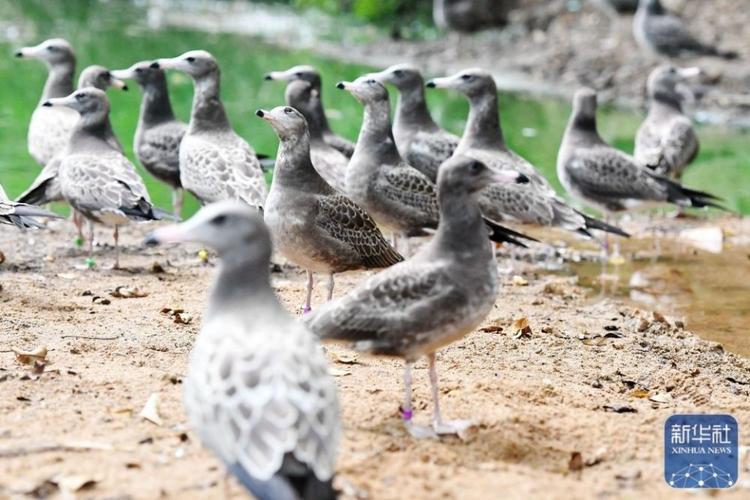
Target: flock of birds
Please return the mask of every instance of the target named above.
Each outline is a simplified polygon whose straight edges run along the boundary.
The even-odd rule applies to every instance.
[[[444,420],[440,408],[435,352],[469,333],[483,321],[497,299],[498,281],[494,241],[523,246],[530,238],[501,224],[516,223],[552,227],[590,237],[597,231],[627,236],[620,228],[584,214],[561,199],[535,167],[507,147],[501,130],[495,82],[487,72],[475,68],[425,82],[417,66],[401,64],[336,85],[362,104],[365,115],[356,145],[331,132],[322,104],[320,74],[309,65],[268,73],[265,79],[286,82],[285,105],[255,113],[275,131],[280,141],[271,185],[268,191],[258,154],[232,129],[220,97],[219,62],[206,50],[189,51],[177,57],[138,62],[123,71],[94,66],[84,70],[74,91],[75,56],[70,43],[54,38],[19,50],[17,57],[42,60],[50,71],[39,106],[33,111],[28,136],[29,151],[44,169],[18,201],[10,201],[0,187],[0,221],[24,228],[41,226],[37,218],[55,215],[37,206],[61,199],[71,205],[80,238],[83,222],[113,227],[116,246],[118,227],[128,222],[180,217],[183,189],[194,195],[204,207],[188,221],[156,229],[146,240],[150,244],[192,241],[216,249],[221,264],[189,362],[184,387],[187,416],[203,441],[251,493],[262,499],[335,498],[332,482],[341,427],[336,388],[319,340],[346,342],[358,350],[404,359],[405,394],[400,414],[407,429],[415,438],[462,432],[470,422]],[[719,206],[716,196],[681,186],[679,177],[699,149],[691,121],[682,113],[678,84],[696,72],[665,65],[654,69],[647,82],[651,108],[637,135],[635,157],[607,145],[596,131],[597,94],[588,88],[577,91],[558,157],[556,172],[571,196],[608,214],[651,203],[671,203],[683,207]],[[126,88],[125,80],[137,81],[143,95],[134,142],[135,156],[149,173],[174,189],[173,215],[152,205],[143,182],[111,128],[106,88]],[[296,320],[282,307],[272,288],[268,271],[273,249],[308,272],[305,314]],[[432,119],[425,98],[425,87],[462,93],[471,104],[466,127],[461,138],[443,129]],[[419,426],[413,421],[411,367],[420,358],[427,357],[433,400],[432,426]],[[165,70],[183,71],[194,81],[194,99],[188,125],[176,118],[170,104]],[[365,278],[348,294],[333,300],[334,274],[362,269],[384,269]],[[314,273],[328,275],[328,301],[311,312]],[[431,235],[430,241],[411,253],[409,237]],[[398,99],[393,124],[387,84],[396,88]],[[393,234],[390,242],[381,231]]]

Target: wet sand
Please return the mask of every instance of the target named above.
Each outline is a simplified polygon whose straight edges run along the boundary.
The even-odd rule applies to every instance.
[[[669,489],[662,477],[663,420],[677,412],[733,413],[743,429],[750,424],[750,361],[690,332],[683,318],[626,305],[617,298],[600,297],[578,284],[577,279],[543,272],[535,265],[520,263],[515,270],[519,278],[505,277],[495,307],[482,328],[438,354],[445,416],[473,420],[477,425],[465,439],[413,440],[403,429],[397,412],[401,397],[401,362],[352,354],[341,346],[329,347],[331,365],[340,388],[345,432],[339,459],[337,483],[346,498],[636,498],[692,497]],[[123,271],[111,271],[112,248],[97,246],[98,271],[80,269],[85,256],[69,246],[74,237],[68,223],[55,221],[50,230],[23,234],[0,226],[0,247],[6,258],[0,269],[0,437],[0,498],[48,497],[80,487],[81,498],[221,498],[223,470],[186,427],[180,400],[186,357],[197,333],[214,266],[199,263],[195,246],[142,249],[140,242],[150,226],[137,226],[124,230]],[[289,309],[299,314],[304,294],[304,273],[284,264],[273,275],[278,294]],[[415,369],[415,419],[427,423],[431,409],[426,363],[420,362]],[[41,346],[49,350],[43,367],[21,364],[10,350],[33,351]],[[735,248],[745,247],[746,224],[730,220],[721,223]],[[161,426],[143,419],[139,414],[153,393],[159,393]],[[337,280],[337,295],[353,287],[365,274],[350,273]],[[746,498],[750,484],[744,481],[721,497]],[[513,321],[528,318],[530,334],[514,332]],[[584,244],[568,253],[586,257],[594,245]],[[245,498],[238,484],[231,483],[231,498]],[[744,456],[740,474],[750,473],[750,460]],[[109,243],[112,234],[100,229],[96,237]],[[325,286],[317,287],[315,302],[323,300]]]

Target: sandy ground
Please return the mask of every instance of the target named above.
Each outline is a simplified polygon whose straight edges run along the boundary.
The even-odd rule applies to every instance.
[[[403,429],[397,412],[402,392],[400,361],[351,355],[343,346],[328,349],[341,394],[345,433],[340,452],[338,484],[346,498],[439,498],[460,499],[515,498],[637,498],[693,497],[669,489],[662,479],[663,420],[675,412],[717,412],[734,414],[743,429],[750,428],[750,362],[684,330],[678,321],[605,299],[592,300],[573,280],[529,271],[522,280],[506,279],[485,327],[439,353],[444,411],[449,418],[472,419],[477,425],[465,439],[413,440]],[[186,428],[180,398],[187,354],[198,331],[213,266],[198,263],[195,246],[145,249],[139,245],[149,226],[125,229],[124,270],[111,271],[112,248],[97,247],[98,271],[82,270],[83,255],[72,247],[70,225],[61,220],[48,230],[22,234],[7,226],[0,227],[0,246],[6,258],[0,272],[0,498],[58,498],[72,492],[82,498],[222,498],[222,468]],[[283,264],[273,276],[278,293],[289,309],[298,313],[304,290],[303,273]],[[415,369],[415,419],[426,422],[431,408],[425,362]],[[48,350],[44,366],[22,364],[11,350],[32,351],[42,347]],[[158,393],[160,426],[144,419],[139,413],[152,395]],[[365,274],[349,274],[338,279],[337,295],[354,286]],[[721,497],[748,498],[750,481],[746,479]],[[516,335],[512,322],[527,317],[531,333]],[[238,484],[231,484],[231,498],[245,498]],[[116,289],[120,295],[146,295],[127,299],[111,296]],[[745,459],[741,468],[747,479],[750,461]],[[96,235],[107,243],[111,236],[102,230]],[[323,300],[322,285],[315,300]]]

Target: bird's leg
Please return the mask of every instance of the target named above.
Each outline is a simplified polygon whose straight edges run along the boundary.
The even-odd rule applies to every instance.
[[[175,216],[179,218],[182,212],[184,200],[184,191],[180,188],[174,188],[172,194],[172,200],[173,212]]]
[[[115,224],[113,238],[114,236],[115,256],[115,262],[114,269],[120,269],[119,258],[119,226]]]
[[[391,244],[394,250],[398,251],[398,235],[395,231],[391,233]]]
[[[82,227],[84,222],[83,218],[77,210],[73,209],[72,212],[72,221],[77,231],[77,236],[74,244],[78,247],[82,246],[85,240]]]
[[[412,398],[412,380],[411,371],[413,363],[406,360],[404,367],[404,373],[403,377],[404,385],[404,402],[400,409],[402,419],[407,430],[412,437],[416,438],[435,437],[435,432],[429,427],[415,425],[412,420],[413,415]]]
[[[328,293],[327,297],[327,301],[329,301],[333,298],[334,282],[334,275],[332,272],[329,276],[328,284],[327,289]]]
[[[303,310],[303,314],[308,314],[311,310],[311,301],[313,288],[314,284],[313,275],[312,271],[307,270],[306,299],[305,305]]]
[[[459,434],[468,428],[472,425],[470,421],[443,421],[440,411],[439,400],[439,388],[436,367],[435,352],[428,354],[429,370],[429,375],[432,391],[434,408],[433,413],[433,428],[436,434]]]
[[[94,222],[89,220],[88,223],[88,257],[86,260],[86,268],[92,269],[95,265],[95,261],[93,256],[94,234]]]

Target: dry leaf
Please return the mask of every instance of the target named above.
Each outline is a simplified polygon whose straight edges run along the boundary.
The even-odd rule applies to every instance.
[[[114,290],[109,293],[111,297],[120,298],[140,298],[148,296],[148,292],[143,291],[136,287],[132,287],[122,286],[117,286]]]
[[[634,390],[630,392],[630,395],[637,398],[645,398],[649,396],[649,391],[644,389],[634,389]]]
[[[532,331],[527,318],[523,317],[516,320],[512,323],[511,328],[514,332],[514,337],[517,338],[525,337],[530,338]]]
[[[191,323],[193,319],[191,315],[187,313],[182,309],[173,309],[165,307],[161,309],[161,313],[167,315],[171,317],[174,323],[179,324],[184,324],[186,325]]]
[[[329,374],[335,377],[337,377],[351,375],[351,371],[330,367],[329,370]]]
[[[514,275],[512,279],[512,284],[515,286],[526,286],[529,284],[528,281],[521,276],[517,275]]]
[[[568,469],[572,471],[579,471],[583,469],[584,465],[582,454],[577,451],[573,451],[571,455],[568,465]]]
[[[94,487],[98,480],[87,476],[76,474],[67,475],[63,474],[59,474],[51,479],[50,482],[55,483],[62,492],[73,493],[84,489],[88,489]]]
[[[140,417],[157,425],[162,427],[163,422],[159,414],[158,408],[160,397],[159,393],[152,393],[143,408],[140,413]]]
[[[479,331],[489,333],[502,333],[503,331],[503,327],[498,324],[497,322],[493,322],[493,323],[487,326],[480,328]]]
[[[661,393],[650,396],[649,399],[650,401],[658,403],[670,403],[672,400],[672,396],[666,393]]]
[[[13,350],[16,356],[17,361],[23,364],[32,364],[40,363],[44,365],[46,361],[46,357],[48,353],[47,347],[39,347],[32,351],[25,351]]]
[[[331,352],[334,361],[338,363],[345,364],[359,364],[359,363],[356,353],[342,353],[340,354],[335,352]]]

